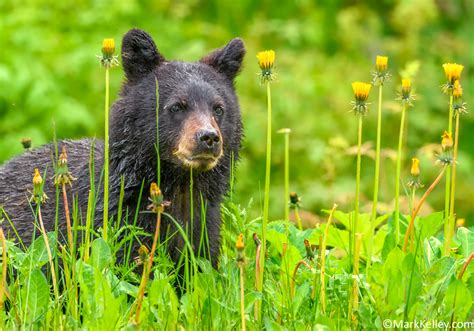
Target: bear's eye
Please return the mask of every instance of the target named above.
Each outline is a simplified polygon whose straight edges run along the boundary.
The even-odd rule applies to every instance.
[[[214,106],[213,110],[216,115],[221,116],[223,114],[224,110],[222,106],[221,105],[217,105],[215,106]]]
[[[174,104],[169,107],[169,111],[172,113],[176,113],[184,111],[186,107],[185,106],[185,105],[181,103],[177,103],[175,104]]]

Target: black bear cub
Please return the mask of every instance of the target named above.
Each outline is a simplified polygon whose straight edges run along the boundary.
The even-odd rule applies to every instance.
[[[165,200],[172,202],[166,210],[183,228],[188,228],[188,233],[193,233],[192,244],[196,252],[200,242],[204,219],[210,246],[206,248],[215,266],[219,252],[221,218],[220,206],[223,196],[228,191],[232,158],[238,158],[242,135],[241,115],[234,87],[234,79],[240,70],[245,52],[244,43],[239,39],[233,39],[225,46],[212,52],[196,62],[167,61],[159,52],[152,38],[142,30],[132,29],[122,39],[122,60],[126,78],[121,91],[119,100],[111,107],[110,136],[109,216],[117,213],[122,175],[124,180],[123,211],[128,209],[130,223],[136,208],[142,181],[145,188],[137,223],[145,232],[153,233],[155,215],[145,212],[148,189],[151,183],[157,181],[156,126],[156,81],[159,89],[159,150],[161,174],[161,188]],[[53,168],[51,161],[54,150],[53,143],[27,152],[0,167],[0,204],[10,218],[24,243],[29,244],[34,230],[34,219],[28,199],[32,190],[32,176],[35,167],[43,174],[47,168],[44,191],[50,198],[42,207],[42,214],[47,232],[54,230],[55,210],[55,189],[52,178]],[[90,187],[90,154],[94,154],[95,176],[95,186],[98,187],[103,163],[104,142],[90,139],[58,141],[58,147],[66,146],[69,168],[73,176],[77,178],[68,192],[78,198],[78,204],[83,220],[87,209],[87,204]],[[176,262],[185,243],[172,220],[163,216],[161,233],[168,236],[169,253]],[[102,226],[103,202],[100,188],[95,213],[95,227]],[[61,237],[65,237],[64,209],[60,198],[59,212]],[[14,232],[5,221],[1,226],[10,237],[15,237]],[[191,183],[192,181],[193,216],[191,221]]]

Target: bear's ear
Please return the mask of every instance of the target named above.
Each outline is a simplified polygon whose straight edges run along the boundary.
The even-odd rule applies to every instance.
[[[212,67],[216,70],[224,75],[231,80],[233,80],[239,72],[241,68],[244,55],[246,51],[243,41],[239,38],[235,38],[230,41],[227,45],[221,48],[216,50],[199,60],[203,63],[207,64]]]
[[[126,76],[129,81],[134,81],[138,79],[151,71],[162,62],[166,59],[162,56],[159,52],[151,36],[143,30],[137,29],[132,29],[125,34],[122,40],[122,50],[121,50],[123,65]]]

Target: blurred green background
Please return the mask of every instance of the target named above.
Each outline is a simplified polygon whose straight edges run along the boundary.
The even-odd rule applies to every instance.
[[[473,21],[473,1],[413,0],[254,1],[250,0],[228,1],[25,1],[1,0],[0,5],[0,163],[22,152],[21,138],[32,137],[34,147],[52,140],[54,121],[58,138],[103,137],[103,71],[97,59],[103,37],[115,37],[119,48],[122,35],[132,27],[141,27],[153,36],[161,52],[169,59],[195,60],[236,36],[244,38],[248,53],[243,70],[237,82],[245,129],[245,140],[237,176],[235,200],[245,205],[253,198],[253,213],[258,214],[263,189],[266,117],[265,89],[259,84],[255,54],[270,47],[276,51],[277,82],[272,85],[275,133],[281,127],[291,127],[291,190],[300,193],[307,218],[315,219],[322,209],[330,208],[335,201],[346,211],[354,207],[356,117],[349,112],[352,98],[351,83],[356,80],[370,81],[376,55],[388,55],[392,79],[384,88],[382,148],[384,152],[381,175],[380,211],[389,210],[393,202],[395,163],[394,159],[400,120],[400,104],[396,99],[402,73],[412,78],[416,96],[415,106],[408,113],[406,156],[402,176],[407,182],[411,156],[418,156],[421,160],[422,179],[427,187],[438,173],[433,154],[448,121],[448,98],[439,89],[445,80],[442,64],[449,61],[464,64],[462,83],[468,107],[474,103],[473,44],[471,40]],[[472,224],[474,216],[474,121],[472,112],[461,119],[457,198],[457,215]],[[373,143],[375,136],[376,104],[377,94],[375,88],[370,96],[371,108],[364,121],[364,157],[362,161],[362,208],[369,211],[373,185]],[[275,219],[283,216],[283,136],[274,133],[273,141],[271,216]],[[427,200],[433,210],[442,210],[444,189],[442,184]],[[123,76],[121,68],[112,70],[111,87],[113,97],[118,93]]]

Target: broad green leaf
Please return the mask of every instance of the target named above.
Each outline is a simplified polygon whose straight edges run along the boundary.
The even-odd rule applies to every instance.
[[[424,217],[420,217],[416,218],[415,223],[415,231],[421,234],[421,240],[434,236],[438,233],[442,226],[444,221],[444,212],[436,212]]]
[[[426,238],[423,240],[424,254],[425,265],[429,268],[432,264],[434,262],[441,257],[442,249],[442,243],[435,237],[429,237],[431,238]]]
[[[47,311],[50,299],[50,292],[48,283],[46,278],[39,268],[36,268],[31,270],[28,278],[25,283],[22,287],[21,292],[22,302],[25,304],[26,314],[24,314],[28,323],[34,322],[41,318],[46,311]]]
[[[48,254],[43,235],[37,237],[31,245],[28,250],[28,255],[24,261],[22,267],[27,268],[31,266],[36,267],[41,267],[47,263],[48,263]],[[49,245],[53,259],[55,257],[56,249],[55,251],[56,243],[56,237],[54,232],[48,232],[47,235]]]
[[[457,240],[461,243],[461,247],[463,255],[466,258],[471,255],[473,251],[474,253],[474,232],[469,229],[464,227],[460,227],[457,232]]]
[[[465,321],[468,316],[471,312],[472,298],[468,289],[465,284],[464,284],[456,278],[453,278],[452,282],[449,284],[448,288],[444,302],[445,302],[446,311],[450,314],[454,312],[454,321]]]
[[[111,251],[106,241],[102,238],[98,238],[93,241],[92,245],[91,256],[90,264],[96,268],[101,271],[105,268],[111,263],[113,262],[113,259]]]

